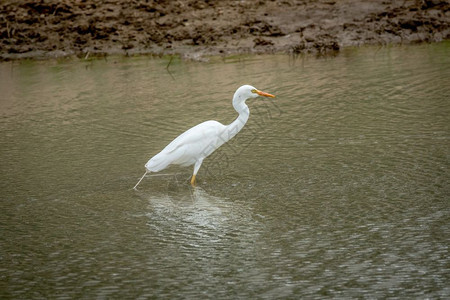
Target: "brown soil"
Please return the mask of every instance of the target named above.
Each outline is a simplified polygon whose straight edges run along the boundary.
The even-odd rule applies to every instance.
[[[391,44],[441,41],[450,38],[450,2],[437,0],[316,0],[253,1],[237,0],[220,1],[210,0],[102,0],[5,0],[0,2],[0,60],[23,58],[44,58],[76,55],[82,57],[113,54],[178,54],[185,58],[201,59],[208,55],[227,55],[241,53],[264,53],[283,52],[298,53],[311,52],[320,54],[337,51],[343,47],[367,44]]]

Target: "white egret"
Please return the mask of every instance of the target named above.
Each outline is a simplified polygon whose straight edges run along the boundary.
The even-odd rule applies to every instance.
[[[235,91],[232,102],[234,108],[239,114],[235,121],[228,125],[224,125],[214,120],[206,121],[193,127],[177,137],[160,152],[154,156],[145,164],[146,172],[134,187],[136,188],[148,172],[158,172],[173,164],[184,166],[194,165],[194,169],[190,184],[195,187],[196,177],[197,173],[204,159],[214,152],[218,148],[233,137],[243,128],[249,117],[249,109],[245,102],[247,99],[261,96],[274,98],[275,96],[271,94],[263,92],[249,85],[243,85]]]

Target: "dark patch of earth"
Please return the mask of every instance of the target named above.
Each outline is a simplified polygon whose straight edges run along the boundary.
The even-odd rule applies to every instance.
[[[225,1],[203,0],[134,0],[130,1],[110,0],[99,1],[87,0],[13,0],[5,0],[0,3],[0,60],[27,58],[46,58],[72,56],[82,57],[115,54],[133,55],[142,54],[170,55],[177,54],[184,58],[200,60],[211,55],[226,55],[246,53],[273,53],[277,52],[322,54],[336,52],[344,47],[368,44],[401,44],[442,41],[450,38],[450,2],[439,0],[388,0],[384,1],[362,0],[291,0],[277,1],[261,0],[257,1],[231,0]]]

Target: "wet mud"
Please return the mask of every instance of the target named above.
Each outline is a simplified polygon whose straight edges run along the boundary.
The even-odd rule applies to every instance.
[[[45,0],[38,1],[22,0],[0,2],[0,60],[27,58],[45,58],[71,56],[86,57],[116,54],[131,55],[143,54],[168,55],[176,54],[188,59],[201,60],[211,55],[227,55],[247,53],[314,53],[318,54],[333,53],[345,47],[372,44],[384,45],[435,42],[450,39],[450,2],[437,0],[388,0],[384,1],[362,0],[338,0],[230,1],[196,0],[177,1],[161,0],[137,0],[129,1],[109,0],[101,1],[85,0],[69,1]]]

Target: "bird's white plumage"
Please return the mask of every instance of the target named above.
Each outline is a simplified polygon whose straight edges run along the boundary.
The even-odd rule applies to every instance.
[[[243,128],[249,117],[249,110],[245,102],[248,98],[254,98],[258,96],[273,97],[273,95],[262,92],[249,85],[244,85],[237,89],[233,97],[233,106],[239,114],[238,118],[229,125],[225,125],[213,120],[204,122],[193,127],[180,135],[170,143],[160,152],[150,159],[146,164],[146,172],[135,186],[135,189],[148,172],[158,172],[173,164],[184,166],[195,165],[191,184],[195,184],[195,177],[204,159],[214,152],[218,148],[237,134]]]
[[[215,150],[226,141],[221,141],[220,136],[224,133],[226,126],[216,121],[211,120],[204,122],[193,127],[179,136],[169,144],[159,153],[150,159],[145,166],[148,171],[153,172],[158,172],[165,168],[170,164],[175,164],[183,166],[193,165],[200,157],[205,158],[211,154]]]

